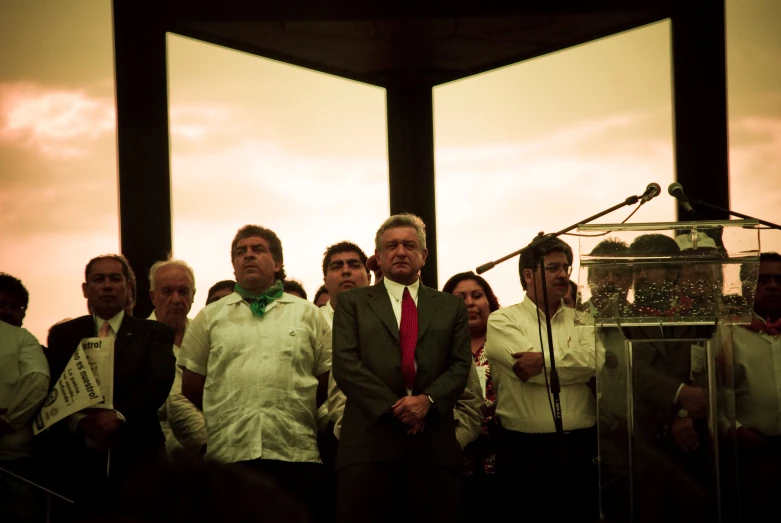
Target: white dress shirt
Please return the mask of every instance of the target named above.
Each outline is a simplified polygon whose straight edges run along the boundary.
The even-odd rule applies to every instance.
[[[513,366],[517,360],[511,354],[522,352],[541,352],[538,326],[537,307],[527,296],[521,303],[495,311],[489,316],[485,349],[491,367],[493,382],[497,398],[496,413],[505,429],[529,433],[546,433],[555,432],[545,377],[549,365],[547,335],[544,312],[539,311],[542,328],[542,336],[547,368],[524,383],[513,373]],[[575,327],[576,310],[561,305],[551,319],[556,365],[561,385],[560,398],[564,430],[588,428],[596,423],[595,399],[586,384],[596,373],[595,335],[593,327]]]
[[[327,411],[328,419],[334,423],[334,427],[333,431],[336,438],[339,439],[340,435],[345,406],[347,400],[345,395],[339,388],[331,372],[328,382],[328,396],[325,404]],[[320,310],[321,314],[328,324],[331,329],[333,328],[333,320],[335,312],[330,300]]]
[[[166,439],[166,449],[169,456],[182,447],[198,454],[206,443],[206,425],[203,413],[182,394],[182,369],[177,365],[175,369],[175,378],[167,400],[160,408],[158,413],[164,435]],[[173,345],[174,358],[178,358],[180,350],[179,346]],[[154,309],[147,319],[158,322]],[[190,321],[186,318],[184,330],[186,334]]]
[[[397,324],[400,328],[402,309],[403,290],[407,287],[417,309],[418,301],[418,297],[420,282],[419,278],[412,284],[408,286],[395,282],[384,276],[383,282],[389,295],[392,308],[395,316],[397,320]],[[407,394],[411,396],[412,390],[407,388]],[[415,369],[417,370],[417,360],[413,361]]]
[[[0,321],[0,408],[8,409],[0,417],[3,422],[11,427],[12,432],[0,436],[0,460],[14,459],[30,456],[32,437],[32,419],[47,396],[49,381],[49,367],[45,356],[40,345],[34,336],[25,329]]]
[[[412,284],[408,286],[392,281],[387,277],[383,277],[383,282],[389,295],[394,314],[397,320],[397,323],[400,327],[403,294],[405,287],[409,289],[409,292],[417,308],[418,300],[418,296],[420,284],[420,279],[418,279]]]
[[[767,436],[781,436],[781,336],[772,336],[765,332],[760,332],[737,326],[732,329],[735,375],[735,398],[737,425],[751,428]],[[755,314],[754,317],[764,321]]]
[[[191,323],[184,339],[177,364],[206,377],[203,400],[203,410],[207,426],[207,458],[228,462],[246,461],[258,458],[291,462],[320,462],[316,436],[316,394],[319,376],[331,369],[331,331],[316,305],[286,293],[268,305],[262,318],[253,316],[250,305],[236,292],[201,310]]]

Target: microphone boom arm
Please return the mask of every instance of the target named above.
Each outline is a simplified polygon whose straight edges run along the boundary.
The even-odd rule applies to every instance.
[[[760,224],[764,225],[771,228],[781,230],[781,225],[770,222],[763,220],[747,215],[733,211],[727,208],[723,208],[700,200],[691,200],[691,203],[730,214],[737,217],[750,220],[756,220]]]
[[[542,238],[552,238],[560,236],[574,229],[581,223],[588,223],[625,206],[633,205],[639,201],[641,197],[635,196],[630,196],[620,203],[603,211],[556,232],[545,235],[542,233],[529,245],[494,261],[489,262],[476,268],[476,274],[482,274],[493,268],[497,265],[520,254],[526,249],[532,246]]]

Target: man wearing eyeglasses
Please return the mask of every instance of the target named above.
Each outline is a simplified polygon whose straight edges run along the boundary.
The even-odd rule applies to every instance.
[[[753,322],[749,325],[735,328],[733,333],[735,378],[735,393],[741,488],[741,505],[749,516],[746,520],[759,520],[771,507],[776,505],[775,496],[781,488],[781,255],[774,253],[761,253],[755,296]],[[749,283],[744,289],[745,298],[750,299],[752,279],[744,266],[741,270],[741,280]]]
[[[583,314],[564,306],[562,300],[568,291],[572,264],[572,249],[556,237],[524,250],[519,263],[521,284],[527,294],[523,302],[496,311],[489,316],[485,349],[492,368],[497,397],[496,416],[501,424],[496,461],[498,483],[508,490],[496,499],[516,500],[519,492],[529,501],[524,517],[533,520],[555,514],[563,519],[570,515],[584,521],[597,515],[597,482],[596,469],[592,461],[596,456],[596,416],[595,399],[586,383],[596,374],[595,341],[593,328],[575,327],[576,315]],[[549,376],[544,358],[549,354],[545,316],[550,316],[555,358],[561,384],[561,405],[564,434],[562,441],[556,436],[548,386]],[[566,456],[567,469],[563,474],[559,463],[563,452]],[[546,285],[547,307],[542,285],[544,276]],[[545,270],[540,271],[540,257]],[[561,502],[563,492],[567,501]]]

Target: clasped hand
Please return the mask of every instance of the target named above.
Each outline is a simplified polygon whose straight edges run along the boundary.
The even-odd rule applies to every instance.
[[[410,425],[409,434],[413,435],[424,430],[425,426],[425,418],[429,410],[431,404],[429,399],[425,394],[413,396],[406,396],[400,399],[392,406],[391,410],[394,416],[405,424]]]

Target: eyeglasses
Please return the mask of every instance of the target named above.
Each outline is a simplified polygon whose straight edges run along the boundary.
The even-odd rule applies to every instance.
[[[562,270],[569,276],[572,272],[572,266],[567,264],[549,264],[544,267],[546,272],[550,274],[557,274]]]
[[[781,274],[760,274],[757,279],[758,285],[769,285],[772,279],[777,285],[781,285]]]

